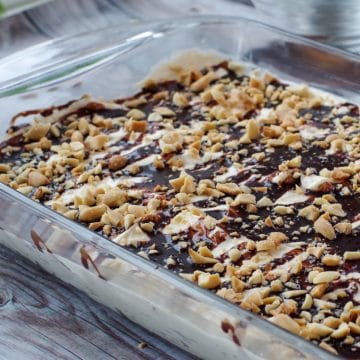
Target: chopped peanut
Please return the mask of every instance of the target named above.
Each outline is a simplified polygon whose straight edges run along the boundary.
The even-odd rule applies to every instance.
[[[29,185],[32,186],[36,187],[49,184],[49,179],[39,171],[33,171],[29,173],[28,182]]]
[[[314,226],[315,231],[318,233],[319,233],[329,240],[333,240],[336,236],[335,231],[331,223],[322,217],[319,218],[319,219],[315,221]]]

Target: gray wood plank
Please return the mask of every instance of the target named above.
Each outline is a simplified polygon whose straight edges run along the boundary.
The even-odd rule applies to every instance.
[[[141,328],[121,315],[97,303],[81,292],[53,277],[6,248],[0,247],[0,359],[132,359],[136,360],[149,359],[192,359],[189,355]],[[142,349],[138,345],[143,342],[148,345]]]

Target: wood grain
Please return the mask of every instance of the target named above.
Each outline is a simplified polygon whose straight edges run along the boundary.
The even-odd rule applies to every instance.
[[[0,359],[98,359],[132,359],[136,360],[151,359],[192,359],[192,357],[131,322],[123,316],[97,303],[81,292],[55,278],[4,247],[0,247]],[[143,342],[148,345],[142,349],[138,345]]]

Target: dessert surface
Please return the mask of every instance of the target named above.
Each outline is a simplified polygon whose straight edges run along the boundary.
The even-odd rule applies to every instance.
[[[359,279],[360,249],[358,244],[360,233],[360,138],[359,109],[357,105],[330,99],[303,86],[287,85],[272,76],[245,72],[241,65],[226,61],[201,69],[173,65],[174,80],[163,81],[147,80],[141,92],[130,98],[111,101],[98,101],[87,96],[59,107],[23,113],[18,116],[37,115],[31,125],[17,126],[14,118],[8,132],[8,138],[0,144],[0,181],[116,243],[171,270],[226,299],[334,352],[349,358],[358,358],[360,354],[360,283]]]

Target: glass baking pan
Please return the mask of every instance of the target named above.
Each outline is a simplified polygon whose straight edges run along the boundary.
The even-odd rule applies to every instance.
[[[0,132],[3,136],[11,118],[20,111],[65,103],[90,92],[94,97],[115,98],[128,96],[137,90],[136,83],[145,77],[153,66],[177,52],[190,49],[218,52],[230,58],[259,66],[288,81],[305,82],[317,88],[329,91],[357,103],[360,92],[359,74],[360,70],[360,57],[291,35],[254,21],[236,17],[195,17],[184,19],[112,28],[48,42],[13,55],[0,61],[0,101],[1,117]],[[98,301],[122,313],[130,319],[198,357],[209,359],[330,359],[336,356],[223,299],[186,281],[152,262],[134,254],[0,183],[0,243],[25,256],[56,276],[82,290]]]

